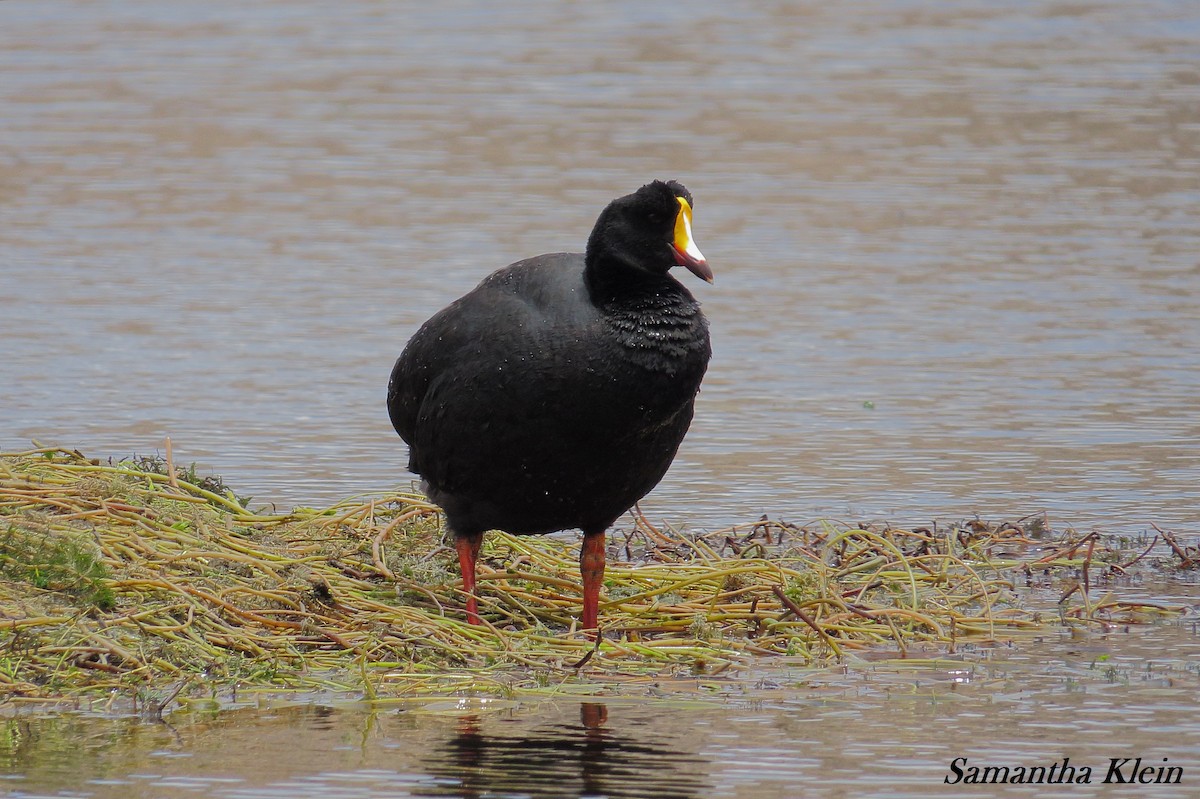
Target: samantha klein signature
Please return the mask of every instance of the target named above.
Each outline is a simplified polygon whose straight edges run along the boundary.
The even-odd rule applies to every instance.
[[[1046,765],[984,766],[970,765],[968,757],[957,757],[950,763],[949,772],[943,779],[944,784],[1068,784],[1089,784],[1094,782],[1114,784],[1180,784],[1183,777],[1183,767],[1170,765],[1167,758],[1162,758],[1160,763],[1144,765],[1143,758],[1110,758],[1106,765],[1094,770],[1091,766],[1071,764],[1069,756]],[[1093,779],[1102,774],[1104,779]]]

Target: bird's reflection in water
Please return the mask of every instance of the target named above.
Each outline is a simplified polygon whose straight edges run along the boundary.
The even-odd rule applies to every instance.
[[[456,733],[443,750],[424,765],[439,780],[421,787],[423,796],[502,797],[645,797],[681,799],[708,795],[705,763],[696,756],[657,742],[649,743],[623,736],[607,726],[608,708],[602,703],[581,703],[579,724],[545,725],[522,735],[505,729],[503,722],[474,715],[461,717]]]

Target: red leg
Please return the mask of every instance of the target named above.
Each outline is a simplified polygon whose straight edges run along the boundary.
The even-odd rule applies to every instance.
[[[597,628],[599,592],[602,583],[605,567],[605,535],[603,530],[596,532],[585,532],[580,557],[580,568],[583,586],[583,607],[581,617],[581,627],[586,630],[593,630]]]
[[[466,609],[468,622],[472,624],[482,624],[478,612],[476,593],[476,565],[482,542],[482,533],[466,536],[455,536],[455,546],[458,554],[461,572],[463,579],[463,590],[467,594]]]

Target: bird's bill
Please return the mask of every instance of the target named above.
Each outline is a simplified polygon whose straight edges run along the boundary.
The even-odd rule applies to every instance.
[[[676,219],[672,244],[677,264],[685,267],[694,274],[707,282],[712,283],[714,276],[703,255],[692,238],[691,223],[692,212],[689,202],[683,197],[676,197],[680,207]]]

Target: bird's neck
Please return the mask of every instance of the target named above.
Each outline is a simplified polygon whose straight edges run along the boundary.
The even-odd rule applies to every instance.
[[[620,307],[630,303],[638,304],[643,298],[664,295],[682,295],[691,298],[681,284],[667,273],[657,274],[651,273],[612,254],[601,257],[590,251],[586,257],[584,273],[585,282],[593,304],[602,309],[611,306]]]

